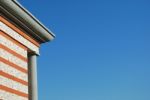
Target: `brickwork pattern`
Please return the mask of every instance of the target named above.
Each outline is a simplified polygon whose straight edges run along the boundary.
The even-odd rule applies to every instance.
[[[27,53],[27,49],[30,49],[36,52],[40,52],[38,50],[39,48],[30,42],[28,41],[12,29],[6,25],[4,23],[0,22],[0,100],[28,100],[28,64]]]
[[[22,36],[12,29],[5,24],[6,23],[0,22],[0,29],[5,32],[5,33],[9,35],[20,42],[21,43],[25,45],[25,46],[29,48],[33,51],[39,54],[39,48],[32,43],[30,42]]]

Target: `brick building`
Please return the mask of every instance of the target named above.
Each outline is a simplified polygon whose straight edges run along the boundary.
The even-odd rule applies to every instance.
[[[37,66],[36,59],[39,54],[39,52],[40,44],[53,40],[54,36],[51,31],[47,29],[34,17],[24,8],[15,0],[0,0],[0,100],[38,100],[37,85]]]

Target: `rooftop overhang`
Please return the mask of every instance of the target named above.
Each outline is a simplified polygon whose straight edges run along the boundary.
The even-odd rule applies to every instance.
[[[15,0],[0,0],[0,14],[6,16],[16,24],[26,31],[27,31],[27,34],[31,36],[40,43],[44,43],[50,41],[54,39],[55,35],[43,25],[30,13]]]

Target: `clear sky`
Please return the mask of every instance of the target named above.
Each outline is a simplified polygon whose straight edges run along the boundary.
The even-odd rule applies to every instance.
[[[56,34],[56,38],[53,42],[47,43],[42,45],[41,50],[41,55],[38,60],[38,70],[39,92],[39,100],[150,100],[150,0],[19,0],[21,4],[25,7],[34,15],[46,26],[52,30]]]

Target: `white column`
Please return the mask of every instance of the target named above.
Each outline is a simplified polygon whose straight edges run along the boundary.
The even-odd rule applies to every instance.
[[[29,66],[28,65],[29,74],[29,100],[38,100],[38,93],[37,78],[37,55],[33,54],[29,54],[29,59],[28,57],[29,62],[28,60]]]

